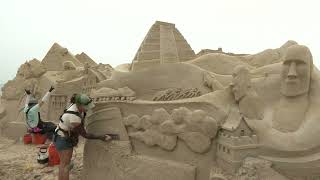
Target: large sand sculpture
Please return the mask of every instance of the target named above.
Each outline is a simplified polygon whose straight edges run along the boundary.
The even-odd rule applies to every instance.
[[[37,98],[41,97],[47,90],[50,85],[56,86],[56,90],[50,98],[49,103],[44,105],[41,109],[41,116],[43,120],[57,121],[61,113],[67,105],[69,97],[74,93],[90,93],[96,86],[100,82],[109,78],[113,69],[110,65],[96,64],[89,56],[84,53],[74,56],[67,49],[62,47],[55,42],[42,61],[35,59],[28,61],[20,66],[14,79],[9,81],[3,86],[2,91],[0,114],[1,122],[0,120],[2,134],[14,138],[20,137],[26,132],[25,115],[20,109],[24,106],[25,98],[25,94],[24,89],[31,89],[33,95]]]
[[[195,55],[190,46],[173,24],[157,21],[151,28],[130,65],[122,65],[114,69],[107,65],[97,64],[84,53],[74,56],[55,43],[42,62],[34,60],[25,63],[19,69],[16,78],[4,86],[0,113],[2,132],[5,136],[18,137],[25,132],[22,127],[19,134],[12,134],[11,130],[24,123],[23,114],[16,113],[23,99],[23,89],[28,86],[38,98],[51,83],[58,88],[41,114],[49,120],[55,120],[66,105],[68,97],[77,89],[92,96],[96,105],[88,117],[86,127],[89,132],[100,133],[118,133],[121,140],[108,143],[97,141],[85,141],[83,179],[131,180],[203,180],[252,179],[299,180],[320,178],[320,144],[318,140],[320,135],[319,114],[320,97],[318,92],[320,75],[313,63],[312,55],[308,48],[293,41],[289,41],[279,48],[266,50],[253,55],[224,53],[221,49],[217,51],[205,50]]]

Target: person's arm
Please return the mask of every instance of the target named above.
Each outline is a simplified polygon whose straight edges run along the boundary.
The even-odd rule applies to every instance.
[[[71,123],[71,125],[75,128],[72,128],[72,131],[75,131],[83,137],[87,139],[98,139],[104,141],[108,141],[112,139],[111,136],[107,135],[94,135],[96,134],[87,133],[83,125],[80,124],[82,123]]]
[[[25,89],[25,91],[27,95],[25,102],[25,108],[29,107],[28,106],[29,101],[31,96],[31,94],[30,90]]]
[[[107,135],[96,135],[89,133],[88,134],[84,128],[83,124],[80,122],[82,122],[81,118],[75,115],[71,115],[69,116],[68,116],[72,131],[75,132],[83,137],[87,139],[99,139],[103,141],[107,141],[111,140],[111,137]],[[84,116],[85,118],[85,115]]]
[[[39,104],[40,108],[44,103],[45,101],[46,103],[49,99],[51,92],[55,89],[51,86],[49,90],[44,96],[42,99]]]
[[[84,125],[80,125],[79,127],[78,125],[79,134],[83,137],[87,139],[97,139],[104,140],[104,136],[91,134],[92,133],[87,133],[87,132],[83,126]]]
[[[26,106],[22,107],[17,111],[20,112],[21,112],[25,110],[26,108]]]
[[[96,139],[105,140],[105,135],[97,135],[89,133],[87,133],[83,125],[79,124],[76,126],[74,126],[76,127],[72,129],[76,131],[81,135],[81,136],[87,139]]]

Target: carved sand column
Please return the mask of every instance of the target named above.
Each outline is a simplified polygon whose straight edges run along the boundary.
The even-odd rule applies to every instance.
[[[120,141],[104,142],[97,140],[87,140],[85,144],[84,151],[84,155],[83,162],[84,166],[83,179],[106,179],[110,180],[121,179],[125,174],[125,170],[121,169],[124,165],[126,160],[126,156],[130,155],[131,151],[131,146],[124,126],[122,123],[122,116],[119,108],[114,107],[95,111],[88,118],[86,124],[86,128],[89,133],[99,134],[114,133],[120,135]]]

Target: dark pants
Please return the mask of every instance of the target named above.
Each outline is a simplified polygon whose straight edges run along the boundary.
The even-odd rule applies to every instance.
[[[55,134],[54,137],[54,141],[53,141],[55,145],[57,150],[60,152],[64,150],[71,149],[74,147],[68,138],[69,137],[62,137],[59,135]]]
[[[55,130],[57,126],[57,125],[52,122],[40,121],[38,125],[38,126],[41,130],[40,134],[41,133],[42,134],[46,134],[48,138],[48,139],[52,140],[53,139],[53,135]]]

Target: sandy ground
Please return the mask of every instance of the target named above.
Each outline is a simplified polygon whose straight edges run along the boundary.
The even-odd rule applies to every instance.
[[[58,166],[50,167],[46,164],[44,165],[37,163],[37,155],[40,145],[25,145],[19,141],[15,141],[0,137],[0,179],[13,180],[33,180],[31,179],[40,180],[53,180],[57,179],[58,170]],[[82,162],[82,158],[84,141],[82,139],[78,145],[79,146],[75,148],[73,158],[74,166],[70,174],[70,180],[77,180],[81,179]]]

